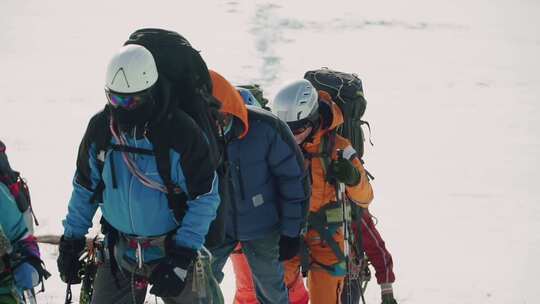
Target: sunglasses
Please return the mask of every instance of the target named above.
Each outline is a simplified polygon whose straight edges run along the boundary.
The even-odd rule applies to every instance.
[[[293,135],[298,135],[306,131],[311,125],[306,125],[308,126],[301,127],[294,130],[292,130]]]
[[[152,101],[152,95],[147,91],[137,93],[127,94],[123,94],[110,91],[106,89],[105,91],[109,104],[115,108],[123,108],[127,110],[132,110],[147,102]]]

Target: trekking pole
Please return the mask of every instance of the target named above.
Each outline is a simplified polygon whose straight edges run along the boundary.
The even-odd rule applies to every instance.
[[[24,290],[24,298],[26,302],[26,304],[37,304],[37,301],[35,297],[35,293],[34,289],[28,289]]]
[[[362,258],[361,267],[362,265],[361,273],[359,278],[360,284],[360,296],[363,304],[366,304],[365,297],[364,295],[369,281],[371,278],[371,274],[369,268],[369,264],[365,256],[363,256]]]
[[[342,209],[343,224],[344,246],[344,255],[345,259],[346,275],[345,279],[348,283],[346,292],[347,292],[347,304],[352,304],[352,289],[351,285],[349,264],[350,254],[350,245],[349,247],[350,233],[348,220],[348,216],[350,213],[348,202],[346,199],[345,184],[336,180],[335,182],[336,188],[336,197],[339,204],[340,202]],[[343,159],[343,150],[339,149],[337,152],[338,161]]]
[[[71,284],[69,283],[67,283],[66,291],[65,304],[71,304],[72,302],[72,297]]]

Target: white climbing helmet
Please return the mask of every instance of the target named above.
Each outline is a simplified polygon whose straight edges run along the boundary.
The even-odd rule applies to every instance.
[[[282,88],[277,94],[274,99],[272,107],[272,112],[282,120],[288,123],[305,120],[307,119],[312,120],[319,115],[318,112],[318,93],[310,82],[304,79],[298,80],[291,83]]]
[[[293,134],[301,133],[310,127],[314,130],[318,125],[319,119],[320,117],[318,109],[318,94],[316,90],[310,82],[304,79],[293,82],[287,85],[278,92],[274,100],[272,107],[272,112],[288,124]]]
[[[140,92],[150,88],[157,82],[158,76],[158,72],[154,58],[149,50],[142,46],[133,44],[124,46],[113,56],[108,65],[106,75],[106,90],[109,91],[124,94]]]

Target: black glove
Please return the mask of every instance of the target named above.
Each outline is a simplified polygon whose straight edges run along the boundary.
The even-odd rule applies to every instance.
[[[66,239],[63,235],[60,240],[59,249],[59,255],[57,260],[57,264],[60,275],[61,280],[66,283],[71,284],[77,284],[81,283],[81,279],[79,273],[82,267],[82,264],[79,258],[85,248],[86,242],[85,238],[75,239]]]
[[[332,161],[329,166],[328,171],[328,179],[333,180],[346,184],[348,186],[353,186],[357,185],[360,181],[361,177],[360,173],[350,160],[342,158]]]
[[[394,297],[392,292],[387,294],[383,294],[382,297],[382,303],[380,304],[397,304],[397,302]]]
[[[290,237],[283,235],[282,234],[279,243],[279,261],[283,261],[292,259],[294,257],[298,254],[300,247],[300,238],[298,237]]]
[[[160,297],[175,297],[179,295],[184,288],[188,273],[192,270],[193,263],[197,256],[197,250],[171,245],[166,247],[167,256],[155,268],[150,276],[149,281],[152,286],[150,293]]]

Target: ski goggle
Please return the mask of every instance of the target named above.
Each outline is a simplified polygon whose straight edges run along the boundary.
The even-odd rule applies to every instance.
[[[123,108],[127,110],[132,110],[136,108],[145,103],[152,101],[152,96],[148,90],[142,92],[125,94],[113,92],[105,88],[105,91],[109,104],[115,108],[119,108],[119,107]]]
[[[288,125],[293,135],[297,135],[302,133],[305,132],[308,128],[313,127],[315,126],[315,122],[310,118],[306,118],[301,120],[292,122],[287,122]]]

